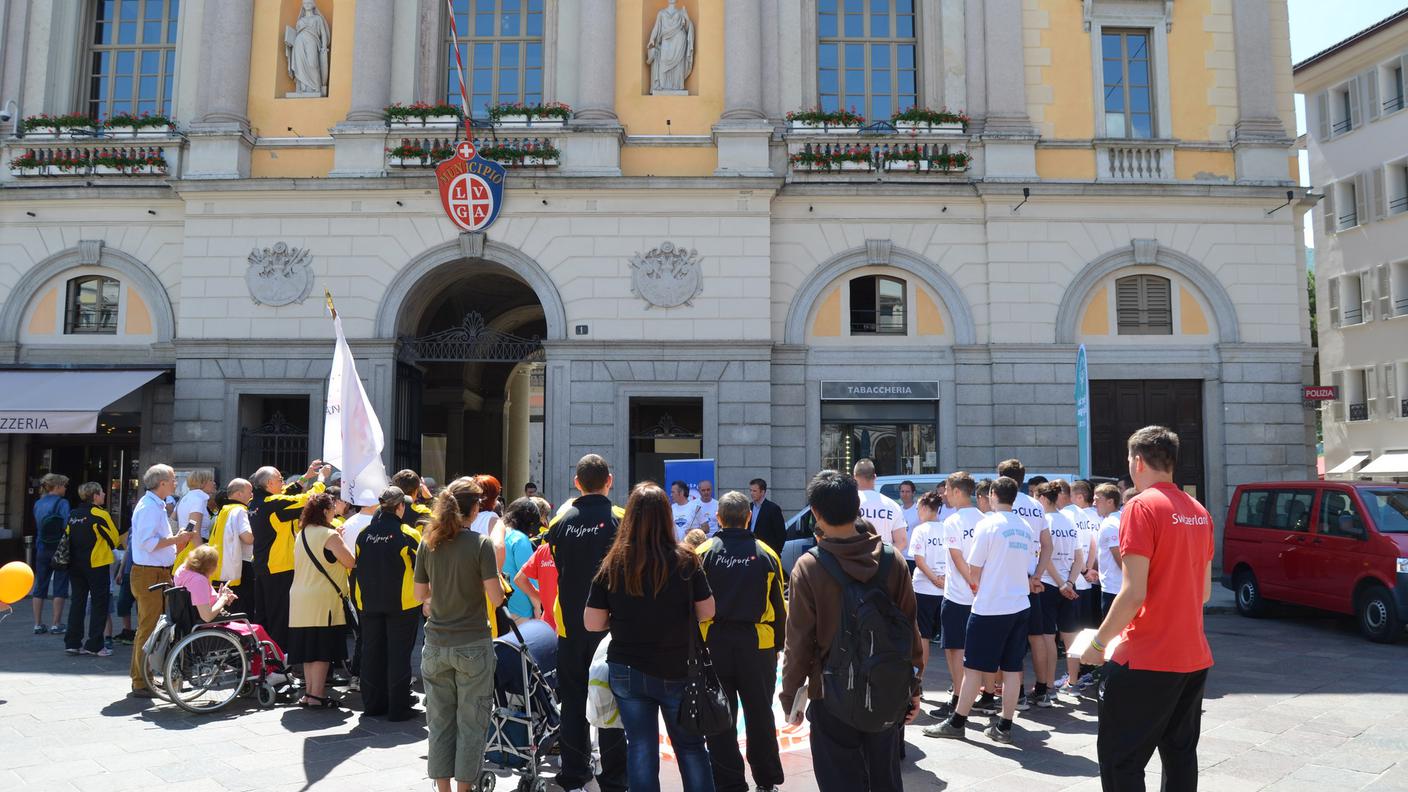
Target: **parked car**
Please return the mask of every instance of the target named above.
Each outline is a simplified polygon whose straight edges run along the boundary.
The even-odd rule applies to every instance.
[[[1388,643],[1401,638],[1408,616],[1408,485],[1323,481],[1242,484],[1237,487],[1230,502],[1223,533],[1223,584],[1234,592],[1237,612],[1250,617],[1264,616],[1271,602],[1286,602],[1356,616],[1361,633],[1372,641]]]

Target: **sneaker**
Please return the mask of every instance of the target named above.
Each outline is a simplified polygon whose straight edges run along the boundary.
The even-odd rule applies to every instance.
[[[67,632],[67,628],[61,625],[55,624],[48,629],[48,633],[54,635],[62,635]]]
[[[130,629],[123,629],[116,637],[116,641],[120,643],[127,643],[129,644],[133,642],[136,634],[134,630]]]
[[[923,735],[927,737],[959,739],[965,739],[965,728],[954,725],[950,720],[945,720],[938,724],[926,727],[922,731]]]
[[[991,693],[984,693],[974,704],[971,711],[976,714],[987,715],[996,715],[1000,710],[1000,702]]]
[[[1023,692],[1018,697],[1015,709],[1022,712],[1028,711],[1031,707],[1027,693]]]
[[[80,649],[74,648],[65,648],[64,653],[70,656],[76,656],[80,654]]]
[[[1070,682],[1069,675],[1064,674],[1055,680],[1052,686],[1054,689],[1059,690],[1067,686]]]
[[[1044,708],[1052,708],[1056,706],[1056,698],[1054,692],[1048,691],[1039,696],[1035,697],[1035,703],[1037,707]]]
[[[42,625],[36,625],[33,629],[33,635],[42,635],[47,634],[48,631],[47,628]]]
[[[354,676],[349,681],[347,686],[348,692],[360,692],[361,689],[360,684],[360,677]]]
[[[103,648],[110,650],[113,648],[114,642],[111,637],[105,637],[103,641]]]
[[[995,722],[987,728],[984,732],[986,736],[995,742],[1006,744],[1011,744],[1013,740],[1010,730],[1001,730]]]

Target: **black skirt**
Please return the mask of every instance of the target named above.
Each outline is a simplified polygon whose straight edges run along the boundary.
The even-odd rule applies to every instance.
[[[311,662],[321,662],[339,663],[347,659],[347,628],[343,626],[330,626],[328,627],[298,627],[289,629],[288,645],[284,647],[289,664],[297,664]]]

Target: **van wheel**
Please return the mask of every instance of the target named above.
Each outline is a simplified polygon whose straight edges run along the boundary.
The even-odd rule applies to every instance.
[[[1259,583],[1254,573],[1248,569],[1243,569],[1237,573],[1234,579],[1234,591],[1236,608],[1239,614],[1251,618],[1258,618],[1267,614],[1267,602],[1261,594]]]
[[[1397,613],[1396,604],[1389,589],[1376,585],[1367,589],[1359,596],[1356,610],[1360,630],[1364,637],[1377,643],[1394,643],[1401,637],[1404,626]]]

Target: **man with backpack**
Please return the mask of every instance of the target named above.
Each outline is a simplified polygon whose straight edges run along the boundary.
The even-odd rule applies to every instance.
[[[900,789],[900,727],[918,714],[921,689],[922,643],[915,620],[916,600],[905,560],[878,536],[856,532],[861,500],[855,478],[829,469],[814,476],[806,491],[821,541],[799,559],[791,575],[780,703],[794,725],[802,720],[801,695],[811,727],[810,744],[816,781],[821,792],[888,792]]]
[[[49,473],[40,480],[40,488],[43,494],[36,502],[33,509],[36,525],[36,540],[34,546],[34,559],[35,583],[31,593],[34,618],[34,634],[64,634],[67,630],[62,624],[62,617],[69,586],[66,562],[61,559],[59,564],[55,564],[54,556],[66,531],[71,507],[65,497],[69,478],[61,474]],[[43,624],[43,602],[52,597],[53,624],[47,628]]]

